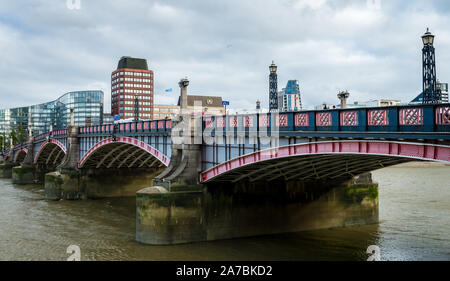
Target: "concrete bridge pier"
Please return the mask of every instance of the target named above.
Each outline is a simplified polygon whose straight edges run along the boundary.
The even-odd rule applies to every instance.
[[[0,178],[12,178],[12,170],[14,166],[16,166],[14,162],[13,164],[14,158],[13,160],[14,151],[14,147],[11,139],[10,145],[9,156],[4,159],[4,163],[1,163],[0,166]]]
[[[12,178],[12,169],[16,165],[10,162],[6,161],[6,162],[0,164],[0,178]]]
[[[33,138],[30,134],[27,147],[28,151],[22,163],[20,163],[20,166],[17,166],[12,169],[12,183],[20,185],[31,184],[35,183],[36,169],[33,163]]]
[[[172,186],[171,193],[165,187],[153,187],[142,190],[137,193],[136,240],[141,243],[156,245],[166,245],[264,235],[362,225],[378,223],[378,184],[373,182],[368,175],[343,183],[319,182],[256,182],[218,183],[192,186],[188,189],[179,185]]]
[[[146,188],[137,192],[136,239],[140,243],[156,245],[176,244],[292,232],[378,223],[378,185],[373,183],[370,175],[361,176],[348,182],[322,181],[310,181],[306,182],[278,180],[269,182],[264,180],[253,182],[246,180],[234,182],[215,182],[199,184],[200,178],[202,153],[201,146],[195,143],[196,134],[191,127],[195,127],[196,118],[190,118],[191,126],[180,126],[185,139],[181,144],[177,144],[176,129],[172,130],[172,152],[170,165],[162,174],[155,178],[153,187]]]
[[[57,171],[52,172],[45,174],[45,199],[58,201],[62,199],[71,200],[81,199],[83,197],[79,183],[80,173],[77,167],[80,148],[80,145],[78,136],[79,126],[73,126],[73,121],[71,120],[72,125],[68,127],[67,134],[67,152],[61,165],[57,167]]]
[[[172,129],[172,150],[170,164],[160,175],[155,178],[154,185],[162,186],[163,187],[170,191],[174,185],[179,186],[186,186],[189,190],[189,186],[195,186],[199,180],[198,176],[201,171],[202,147],[202,132],[197,128],[201,128],[201,118],[192,118],[188,115],[179,115],[176,119],[172,121],[174,125],[174,129]]]

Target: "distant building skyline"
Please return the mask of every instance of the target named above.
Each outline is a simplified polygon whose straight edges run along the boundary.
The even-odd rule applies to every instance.
[[[97,90],[89,90],[87,91],[76,91],[67,93],[55,100],[45,103],[22,107],[6,109],[0,109],[0,135],[9,135],[12,130],[17,130],[21,124],[24,130],[31,129],[34,135],[45,133],[50,131],[50,126],[55,130],[66,129],[70,124],[70,109],[74,108],[74,122],[76,126],[102,125],[103,121],[104,92]]]

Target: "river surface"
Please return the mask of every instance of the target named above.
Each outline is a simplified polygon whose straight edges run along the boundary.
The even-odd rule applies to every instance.
[[[374,172],[372,177],[379,182],[380,206],[380,224],[376,225],[249,238],[171,246],[154,246],[142,245],[135,242],[135,198],[50,202],[43,200],[44,194],[42,186],[13,186],[10,180],[0,180],[0,260],[65,260],[70,256],[66,252],[68,245],[77,245],[81,248],[81,260],[209,260],[213,261],[234,260],[287,260],[291,261],[316,260],[367,260],[366,248],[370,245],[376,245],[380,248],[382,260],[402,261],[407,260],[450,260],[450,166],[427,167],[393,167]]]

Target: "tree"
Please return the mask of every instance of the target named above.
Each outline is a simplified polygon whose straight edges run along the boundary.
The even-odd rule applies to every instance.
[[[18,130],[17,133],[18,142],[21,143],[25,141],[25,137],[24,130],[22,123],[20,123],[17,130]]]
[[[17,145],[19,142],[18,135],[17,137],[17,132],[14,130],[12,130],[10,134],[10,138],[12,139],[13,145]]]

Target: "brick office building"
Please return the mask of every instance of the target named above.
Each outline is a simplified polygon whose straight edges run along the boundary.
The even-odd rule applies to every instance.
[[[143,120],[153,119],[154,89],[154,75],[153,71],[148,69],[147,61],[143,59],[128,57],[122,57],[119,61],[117,69],[111,73],[111,115],[120,115],[120,119],[125,119],[134,118],[136,109],[135,103],[135,99],[138,98],[138,105],[139,119],[145,119]]]

